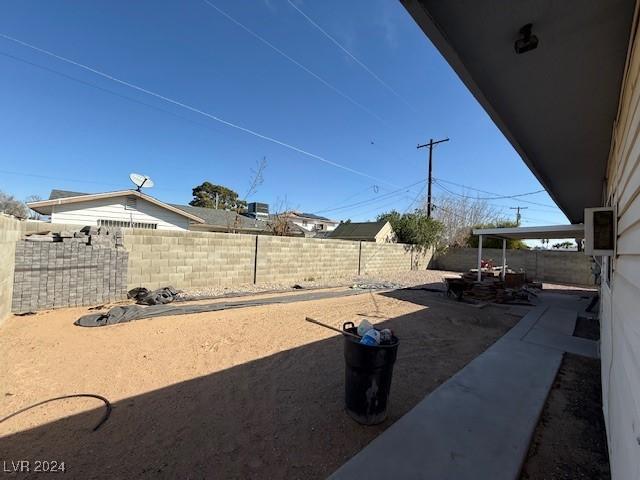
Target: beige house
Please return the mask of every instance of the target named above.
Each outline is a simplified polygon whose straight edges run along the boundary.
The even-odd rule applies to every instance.
[[[640,268],[640,37],[638,33],[638,2],[634,0],[615,0],[588,2],[573,0],[554,2],[472,1],[401,0],[418,25],[444,57],[573,224],[583,223],[586,208],[611,206],[617,209],[614,255],[594,257],[602,272],[600,309],[603,406],[612,476],[618,480],[640,479]]]

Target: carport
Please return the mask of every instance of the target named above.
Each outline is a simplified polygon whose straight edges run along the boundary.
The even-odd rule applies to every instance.
[[[567,225],[537,226],[531,227],[490,228],[484,229],[474,229],[473,234],[479,237],[478,249],[477,272],[477,280],[481,282],[481,268],[483,241],[484,237],[489,237],[502,239],[502,269],[501,276],[504,281],[506,270],[506,243],[508,239],[529,240],[569,238],[584,238],[584,224],[571,224]]]

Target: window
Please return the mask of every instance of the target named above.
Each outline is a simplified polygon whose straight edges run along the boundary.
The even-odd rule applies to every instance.
[[[135,210],[137,207],[137,199],[134,197],[126,197],[125,202],[125,210]]]
[[[322,230],[324,229],[324,225],[322,224],[316,224],[315,227],[317,230]]]
[[[123,228],[151,229],[157,229],[157,223],[137,222],[116,220],[98,219],[98,226],[102,227]]]

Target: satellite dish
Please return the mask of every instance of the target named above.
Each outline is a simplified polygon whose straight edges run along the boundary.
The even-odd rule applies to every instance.
[[[135,173],[131,173],[129,176],[131,180],[136,186],[136,189],[139,193],[141,190],[141,188],[150,188],[154,186],[154,182],[148,176]]]

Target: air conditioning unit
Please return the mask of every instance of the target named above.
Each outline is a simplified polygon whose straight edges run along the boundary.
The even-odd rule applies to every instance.
[[[596,208],[586,208],[584,215],[585,240],[584,249],[585,254],[592,256],[613,256],[615,249],[617,216],[615,207],[598,207]]]

